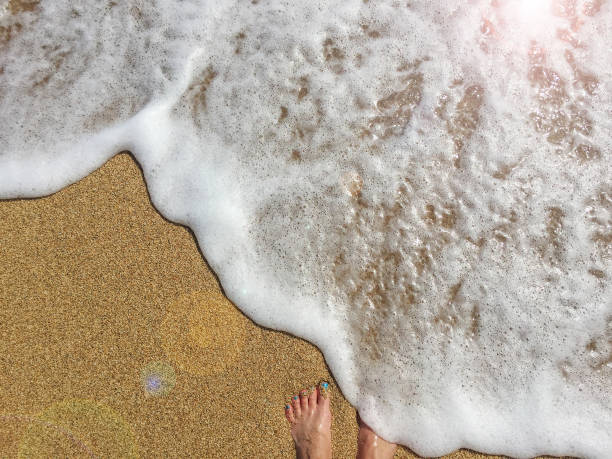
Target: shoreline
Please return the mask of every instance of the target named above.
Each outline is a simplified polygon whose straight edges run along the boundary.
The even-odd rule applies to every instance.
[[[189,229],[166,220],[152,207],[139,166],[128,153],[120,153],[84,179],[52,195],[43,198],[0,201],[0,229],[4,269],[0,274],[0,355],[7,356],[0,364],[0,417],[0,456],[14,457],[20,446],[32,452],[74,455],[83,454],[80,444],[90,445],[95,436],[96,453],[135,451],[142,456],[187,454],[209,457],[293,457],[293,446],[283,414],[284,402],[301,389],[327,379],[332,387],[334,457],[355,456],[357,432],[355,411],[339,392],[318,348],[296,337],[257,326],[236,309],[222,294],[215,275],[210,271]],[[147,393],[142,380],[153,374],[164,391]],[[461,450],[446,457],[455,458],[497,457]],[[54,427],[72,420],[72,438]],[[43,419],[46,427],[33,428],[32,417]],[[395,457],[416,457],[401,447]],[[53,437],[61,449],[48,449]]]

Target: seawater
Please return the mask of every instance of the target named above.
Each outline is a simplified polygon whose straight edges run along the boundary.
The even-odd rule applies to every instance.
[[[230,299],[256,322],[303,337],[320,346],[345,395],[379,434],[427,456],[444,454],[460,447],[524,457],[547,453],[605,458],[612,456],[612,194],[611,175],[612,55],[612,2],[601,0],[434,0],[252,1],[159,0],[1,0],[0,5],[0,198],[45,196],[83,177],[119,151],[130,150],[141,164],[154,205],[168,218],[191,227]]]

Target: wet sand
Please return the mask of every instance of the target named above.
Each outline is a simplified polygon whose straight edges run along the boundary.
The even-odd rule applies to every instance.
[[[121,153],[85,179],[51,196],[39,199],[0,201],[0,457],[15,457],[19,451],[26,457],[221,457],[294,458],[293,447],[283,413],[284,402],[301,389],[327,379],[332,387],[334,458],[355,457],[357,428],[354,410],[339,392],[320,352],[307,342],[284,333],[262,329],[240,313],[222,294],[215,276],[207,266],[190,231],[163,218],[151,205],[140,169],[130,155]],[[147,395],[142,378],[155,374],[162,390],[160,395]],[[459,458],[486,457],[464,450],[448,456]],[[401,448],[395,457],[415,457]]]

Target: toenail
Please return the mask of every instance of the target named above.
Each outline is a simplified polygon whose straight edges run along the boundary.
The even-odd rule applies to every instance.
[[[296,394],[294,397],[293,395],[293,400],[298,400],[298,396]]]
[[[302,390],[301,392],[300,390],[300,395],[306,397],[304,396],[308,396],[308,392],[306,390]]]
[[[329,385],[328,384],[327,382],[322,382],[321,385],[324,389],[327,389]]]
[[[285,405],[285,410],[289,410],[290,409],[290,405],[286,404],[288,405]]]

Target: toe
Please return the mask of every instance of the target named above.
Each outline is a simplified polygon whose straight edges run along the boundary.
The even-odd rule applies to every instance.
[[[294,416],[295,417],[299,417],[301,414],[301,403],[299,399],[300,397],[297,395],[293,395],[291,401],[292,409]]]
[[[306,389],[302,389],[300,392],[300,401],[302,410],[304,410],[308,408],[308,390]]]
[[[286,404],[285,407],[285,415],[287,419],[290,423],[294,423],[295,422],[295,418],[293,410],[293,408],[290,404]]]
[[[330,388],[329,383],[325,382],[321,382],[319,385],[318,390],[318,398],[317,402],[320,403],[329,403]]]
[[[313,387],[310,388],[310,392],[308,398],[308,403],[309,407],[316,407],[317,404],[318,392],[317,388],[313,386]]]

